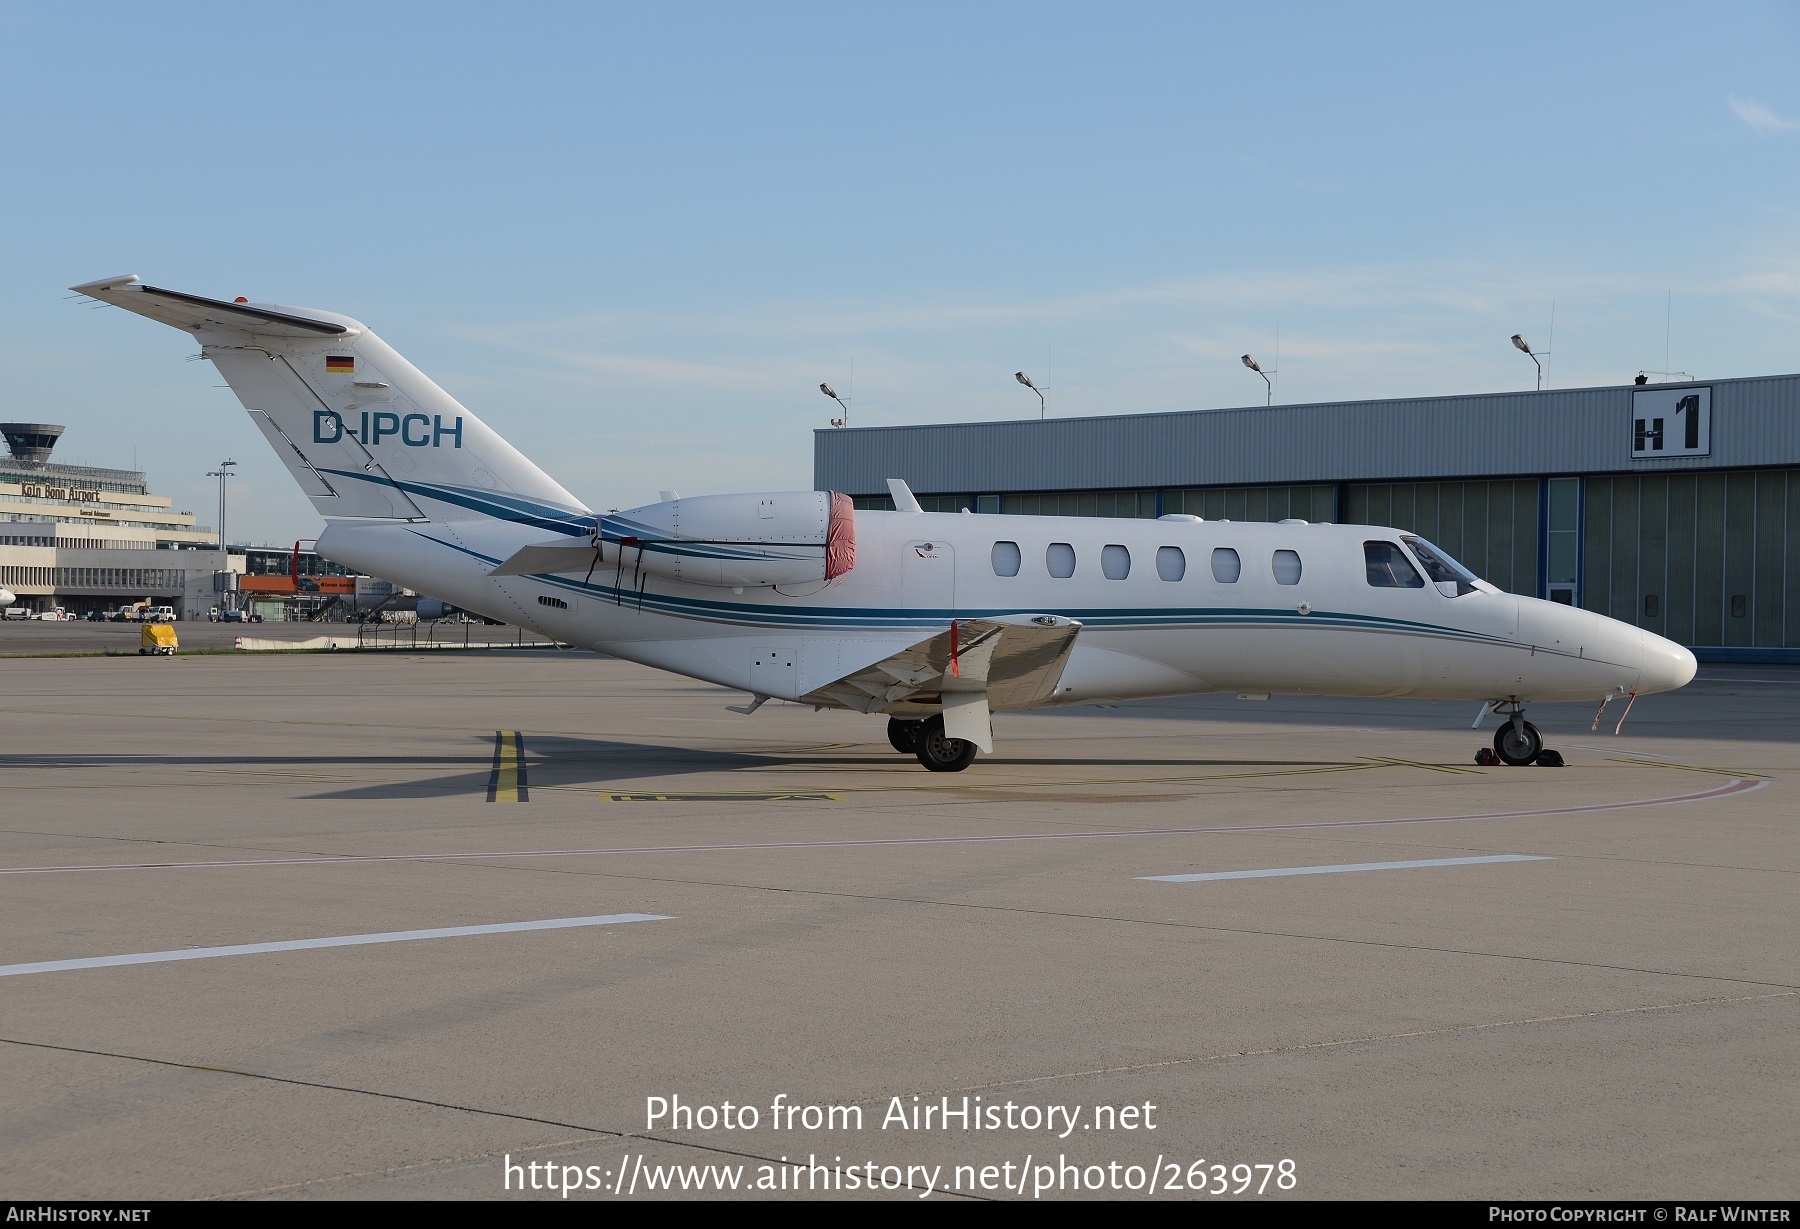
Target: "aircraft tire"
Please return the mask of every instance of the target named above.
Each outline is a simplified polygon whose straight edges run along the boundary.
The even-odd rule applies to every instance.
[[[1503,762],[1512,766],[1524,766],[1534,764],[1543,749],[1543,739],[1537,728],[1529,722],[1522,722],[1520,728],[1516,733],[1513,723],[1509,720],[1502,723],[1495,733],[1493,746],[1496,753]]]
[[[887,736],[891,746],[898,752],[904,755],[916,755],[916,744],[922,722],[915,720],[905,720],[898,718],[890,718],[887,729]]]
[[[974,760],[977,749],[973,743],[944,735],[944,724],[941,716],[934,716],[921,723],[917,732],[914,752],[919,761],[926,769],[936,772],[960,772]]]

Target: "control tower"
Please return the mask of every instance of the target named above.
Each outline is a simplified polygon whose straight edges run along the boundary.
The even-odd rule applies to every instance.
[[[0,422],[0,435],[4,436],[14,459],[28,468],[41,469],[48,463],[52,451],[65,429],[62,425],[18,422]]]

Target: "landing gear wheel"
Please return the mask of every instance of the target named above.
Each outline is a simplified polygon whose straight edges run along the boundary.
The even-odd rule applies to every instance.
[[[1534,764],[1543,748],[1543,739],[1537,728],[1530,723],[1521,721],[1516,725],[1509,719],[1500,726],[1495,735],[1493,743],[1495,752],[1504,763],[1514,766],[1524,766]]]
[[[910,755],[916,753],[916,743],[922,722],[915,720],[905,720],[898,718],[890,718],[887,729],[887,736],[891,746],[901,754]]]
[[[920,762],[926,769],[936,772],[958,772],[966,768],[974,759],[977,749],[973,743],[945,736],[943,717],[934,716],[919,724],[917,729],[914,752]]]

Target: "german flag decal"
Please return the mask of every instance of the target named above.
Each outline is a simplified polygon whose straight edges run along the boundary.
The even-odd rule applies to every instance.
[[[327,356],[326,361],[326,374],[354,374],[355,368],[355,361],[353,356]]]

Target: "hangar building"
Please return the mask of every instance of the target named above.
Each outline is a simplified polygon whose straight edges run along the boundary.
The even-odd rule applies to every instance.
[[[1586,607],[1690,646],[1703,661],[1800,662],[1800,374],[1713,381],[997,422],[819,430],[815,435],[815,487],[850,493],[861,507],[891,507],[884,480],[904,477],[927,510],[1136,517],[1186,513],[1209,519],[1325,521],[1393,526],[1422,534],[1502,589]]]

